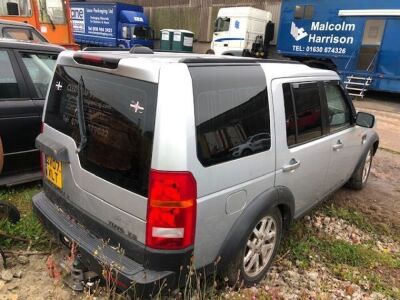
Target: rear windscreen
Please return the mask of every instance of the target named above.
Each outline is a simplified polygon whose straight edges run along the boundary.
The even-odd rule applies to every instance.
[[[147,196],[148,175],[150,166],[154,131],[157,93],[157,84],[142,81],[101,72],[79,68],[63,66],[58,66],[50,90],[45,115],[45,123],[63,133],[73,138],[78,146],[83,146],[78,155],[82,168],[104,179],[133,192]],[[82,145],[82,138],[81,134],[83,126],[87,142]],[[79,106],[80,100],[83,105],[83,112],[79,118]]]

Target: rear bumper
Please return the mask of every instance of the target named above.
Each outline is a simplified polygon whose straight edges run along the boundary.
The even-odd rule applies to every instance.
[[[72,241],[76,242],[78,251],[81,257],[82,262],[90,269],[100,275],[102,270],[102,266],[112,267],[118,276],[118,285],[120,289],[126,289],[135,284],[135,287],[142,289],[147,287],[153,289],[155,284],[159,285],[160,281],[166,281],[169,286],[174,284],[176,274],[172,271],[156,271],[148,269],[126,256],[121,254],[115,249],[110,246],[105,244],[103,240],[94,236],[82,226],[74,221],[66,214],[48,199],[45,194],[42,192],[32,197],[34,210],[45,226],[55,237],[58,241],[65,237]]]

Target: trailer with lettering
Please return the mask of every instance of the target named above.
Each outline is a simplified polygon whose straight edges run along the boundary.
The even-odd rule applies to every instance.
[[[70,1],[73,33],[76,42],[83,47],[88,46],[116,47],[125,48],[130,48],[137,44],[153,48],[153,31],[149,25],[148,19],[144,13],[142,6],[125,4],[116,2],[112,3],[77,1]]]
[[[307,63],[311,66],[335,69],[341,76],[351,96],[363,97],[366,90],[372,90],[394,92],[400,92],[400,2],[395,0],[378,1],[364,0],[338,0],[334,1],[326,0],[282,0],[280,28],[278,35],[277,51],[284,56]]]

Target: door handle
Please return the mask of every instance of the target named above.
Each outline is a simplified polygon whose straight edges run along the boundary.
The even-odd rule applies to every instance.
[[[284,173],[285,172],[291,172],[300,167],[301,164],[300,161],[299,161],[294,158],[292,158],[289,163],[290,164],[284,165],[282,168]]]
[[[334,151],[338,151],[344,147],[344,144],[340,141],[342,140],[338,140],[337,142],[338,143],[332,146],[332,147]]]

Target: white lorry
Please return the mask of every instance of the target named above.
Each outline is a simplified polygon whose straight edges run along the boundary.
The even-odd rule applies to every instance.
[[[274,29],[274,25],[271,20],[273,15],[269,12],[251,7],[231,7],[227,8],[221,8],[216,19],[211,47],[207,52],[208,54],[243,56],[248,56],[265,57],[266,53],[266,49],[273,37]]]

